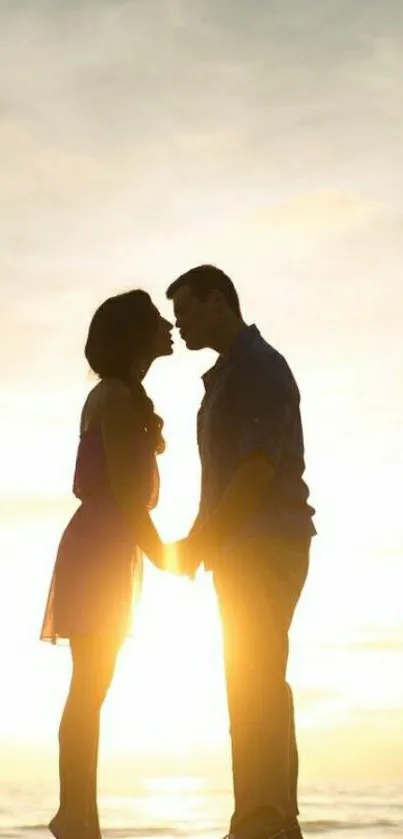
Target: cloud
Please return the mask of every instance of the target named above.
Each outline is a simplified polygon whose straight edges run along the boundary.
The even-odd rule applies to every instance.
[[[0,494],[0,524],[7,527],[20,526],[25,522],[25,525],[32,521],[36,523],[43,521],[48,522],[50,518],[55,519],[68,519],[68,514],[73,513],[77,504],[72,498],[70,492],[64,496],[55,494],[47,495],[40,493],[23,495],[20,492],[13,497],[8,491],[6,494]]]
[[[353,651],[360,651],[394,653],[403,653],[403,623],[398,623],[394,622],[390,627],[384,627],[374,626],[366,628],[362,627],[358,637],[353,638],[349,644],[349,648]]]
[[[321,242],[344,231],[349,232],[357,226],[364,225],[381,214],[382,208],[374,201],[351,192],[333,189],[293,194],[287,200],[283,200],[266,209],[261,209],[254,214],[245,226],[250,236],[264,236],[275,243],[277,237],[286,238],[295,247],[303,249],[312,248],[312,240]]]
[[[355,639],[345,639],[340,643],[336,641],[326,641],[325,646],[329,653],[332,650],[344,650],[346,654],[363,653],[397,653],[401,654],[403,651],[403,628],[398,628],[390,635],[385,634],[383,628],[379,627],[376,635],[369,638]]]
[[[333,706],[334,702],[340,699],[339,691],[333,689],[317,688],[300,688],[297,692],[297,700],[298,708],[301,712],[312,711],[316,708],[319,707]]]
[[[403,65],[400,43],[403,31],[402,8],[393,0],[352,5],[347,0],[254,2],[198,0],[85,0],[63,4],[22,0],[1,4],[2,74],[0,81],[0,235],[2,303],[0,321],[4,343],[3,378],[22,387],[63,387],[68,377],[86,375],[80,352],[88,320],[102,296],[132,285],[147,285],[162,303],[166,280],[194,262],[212,258],[234,275],[245,303],[245,312],[295,358],[305,386],[326,373],[326,387],[313,407],[323,428],[328,427],[343,392],[360,424],[363,413],[370,423],[390,398],[400,362],[398,339],[402,313],[399,293],[403,179],[401,123],[398,109]],[[353,432],[351,412],[345,411],[345,429],[338,428],[339,441]],[[372,374],[385,398],[374,401]],[[374,338],[381,330],[383,352]]]

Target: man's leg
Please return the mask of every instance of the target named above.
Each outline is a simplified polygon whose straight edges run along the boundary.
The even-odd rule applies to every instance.
[[[239,547],[214,574],[222,621],[225,665],[231,734],[235,808],[230,831],[248,839],[266,839],[296,825],[298,812],[296,794],[298,763],[291,690],[286,681],[288,654],[288,633],[294,611],[305,580],[308,566],[309,542],[304,545],[257,539]]]

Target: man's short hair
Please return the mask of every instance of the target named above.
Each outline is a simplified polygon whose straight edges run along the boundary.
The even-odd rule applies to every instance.
[[[241,312],[239,298],[232,280],[220,269],[212,265],[204,264],[191,269],[177,278],[168,288],[166,293],[167,298],[171,300],[179,289],[186,286],[190,289],[192,293],[202,301],[206,300],[209,294],[214,290],[219,290],[223,295],[231,310],[241,317]]]

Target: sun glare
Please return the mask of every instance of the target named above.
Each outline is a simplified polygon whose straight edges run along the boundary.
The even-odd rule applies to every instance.
[[[102,747],[104,755],[152,755],[159,761],[165,756],[191,757],[205,749],[229,748],[228,719],[223,671],[220,620],[211,575],[200,569],[194,582],[171,573],[161,573],[146,560],[142,598],[134,604],[132,634],[123,647],[103,713]],[[369,712],[378,708],[394,708],[401,694],[401,677],[391,650],[372,649],[360,621],[378,611],[386,625],[397,621],[400,608],[398,580],[386,599],[379,600],[378,576],[368,561],[365,546],[353,544],[352,533],[343,561],[348,570],[348,586],[339,568],[339,549],[325,533],[331,529],[322,525],[321,535],[314,546],[311,570],[292,630],[289,678],[295,690],[298,727],[302,737],[308,736],[310,753],[314,743],[319,745],[324,731],[330,732],[349,719],[357,706]],[[57,750],[57,729],[69,682],[69,651],[38,643],[39,630],[58,540],[77,502],[61,498],[63,504],[26,508],[23,518],[10,520],[8,530],[2,533],[1,549],[8,562],[3,573],[8,589],[0,614],[3,642],[2,661],[6,687],[0,699],[0,735],[19,742],[42,742]],[[152,516],[165,544],[185,537],[196,515],[199,497],[199,472],[194,440],[172,432],[176,403],[169,402],[159,379],[161,412],[167,419],[166,426],[170,444],[160,461],[161,499]],[[175,549],[172,545],[168,551],[171,568],[175,567]],[[55,491],[49,478],[45,488],[51,500]],[[57,478],[58,486],[70,479],[67,471]],[[15,603],[19,604],[21,620],[15,621]],[[30,702],[26,702],[26,684],[30,685]],[[366,587],[362,591],[364,560]],[[373,678],[374,667],[379,677],[375,685]]]
[[[225,698],[221,654],[220,629],[216,603],[209,575],[200,572],[195,583],[168,575],[162,575],[147,565],[141,602],[134,610],[132,637],[126,644],[120,658],[119,667],[106,712],[107,722],[106,737],[112,748],[123,747],[132,743],[158,748],[170,747],[178,751],[186,749],[189,744],[215,742],[227,733]]]

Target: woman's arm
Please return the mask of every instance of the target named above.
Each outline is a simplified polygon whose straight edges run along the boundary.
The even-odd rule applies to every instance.
[[[136,417],[128,388],[122,383],[110,380],[104,383],[104,397],[102,401],[101,424],[108,473],[112,492],[127,521],[132,528],[133,538],[150,560],[158,566],[162,568],[162,543],[147,508],[147,495],[148,487],[142,485],[141,467],[136,475],[136,454],[135,449]]]

